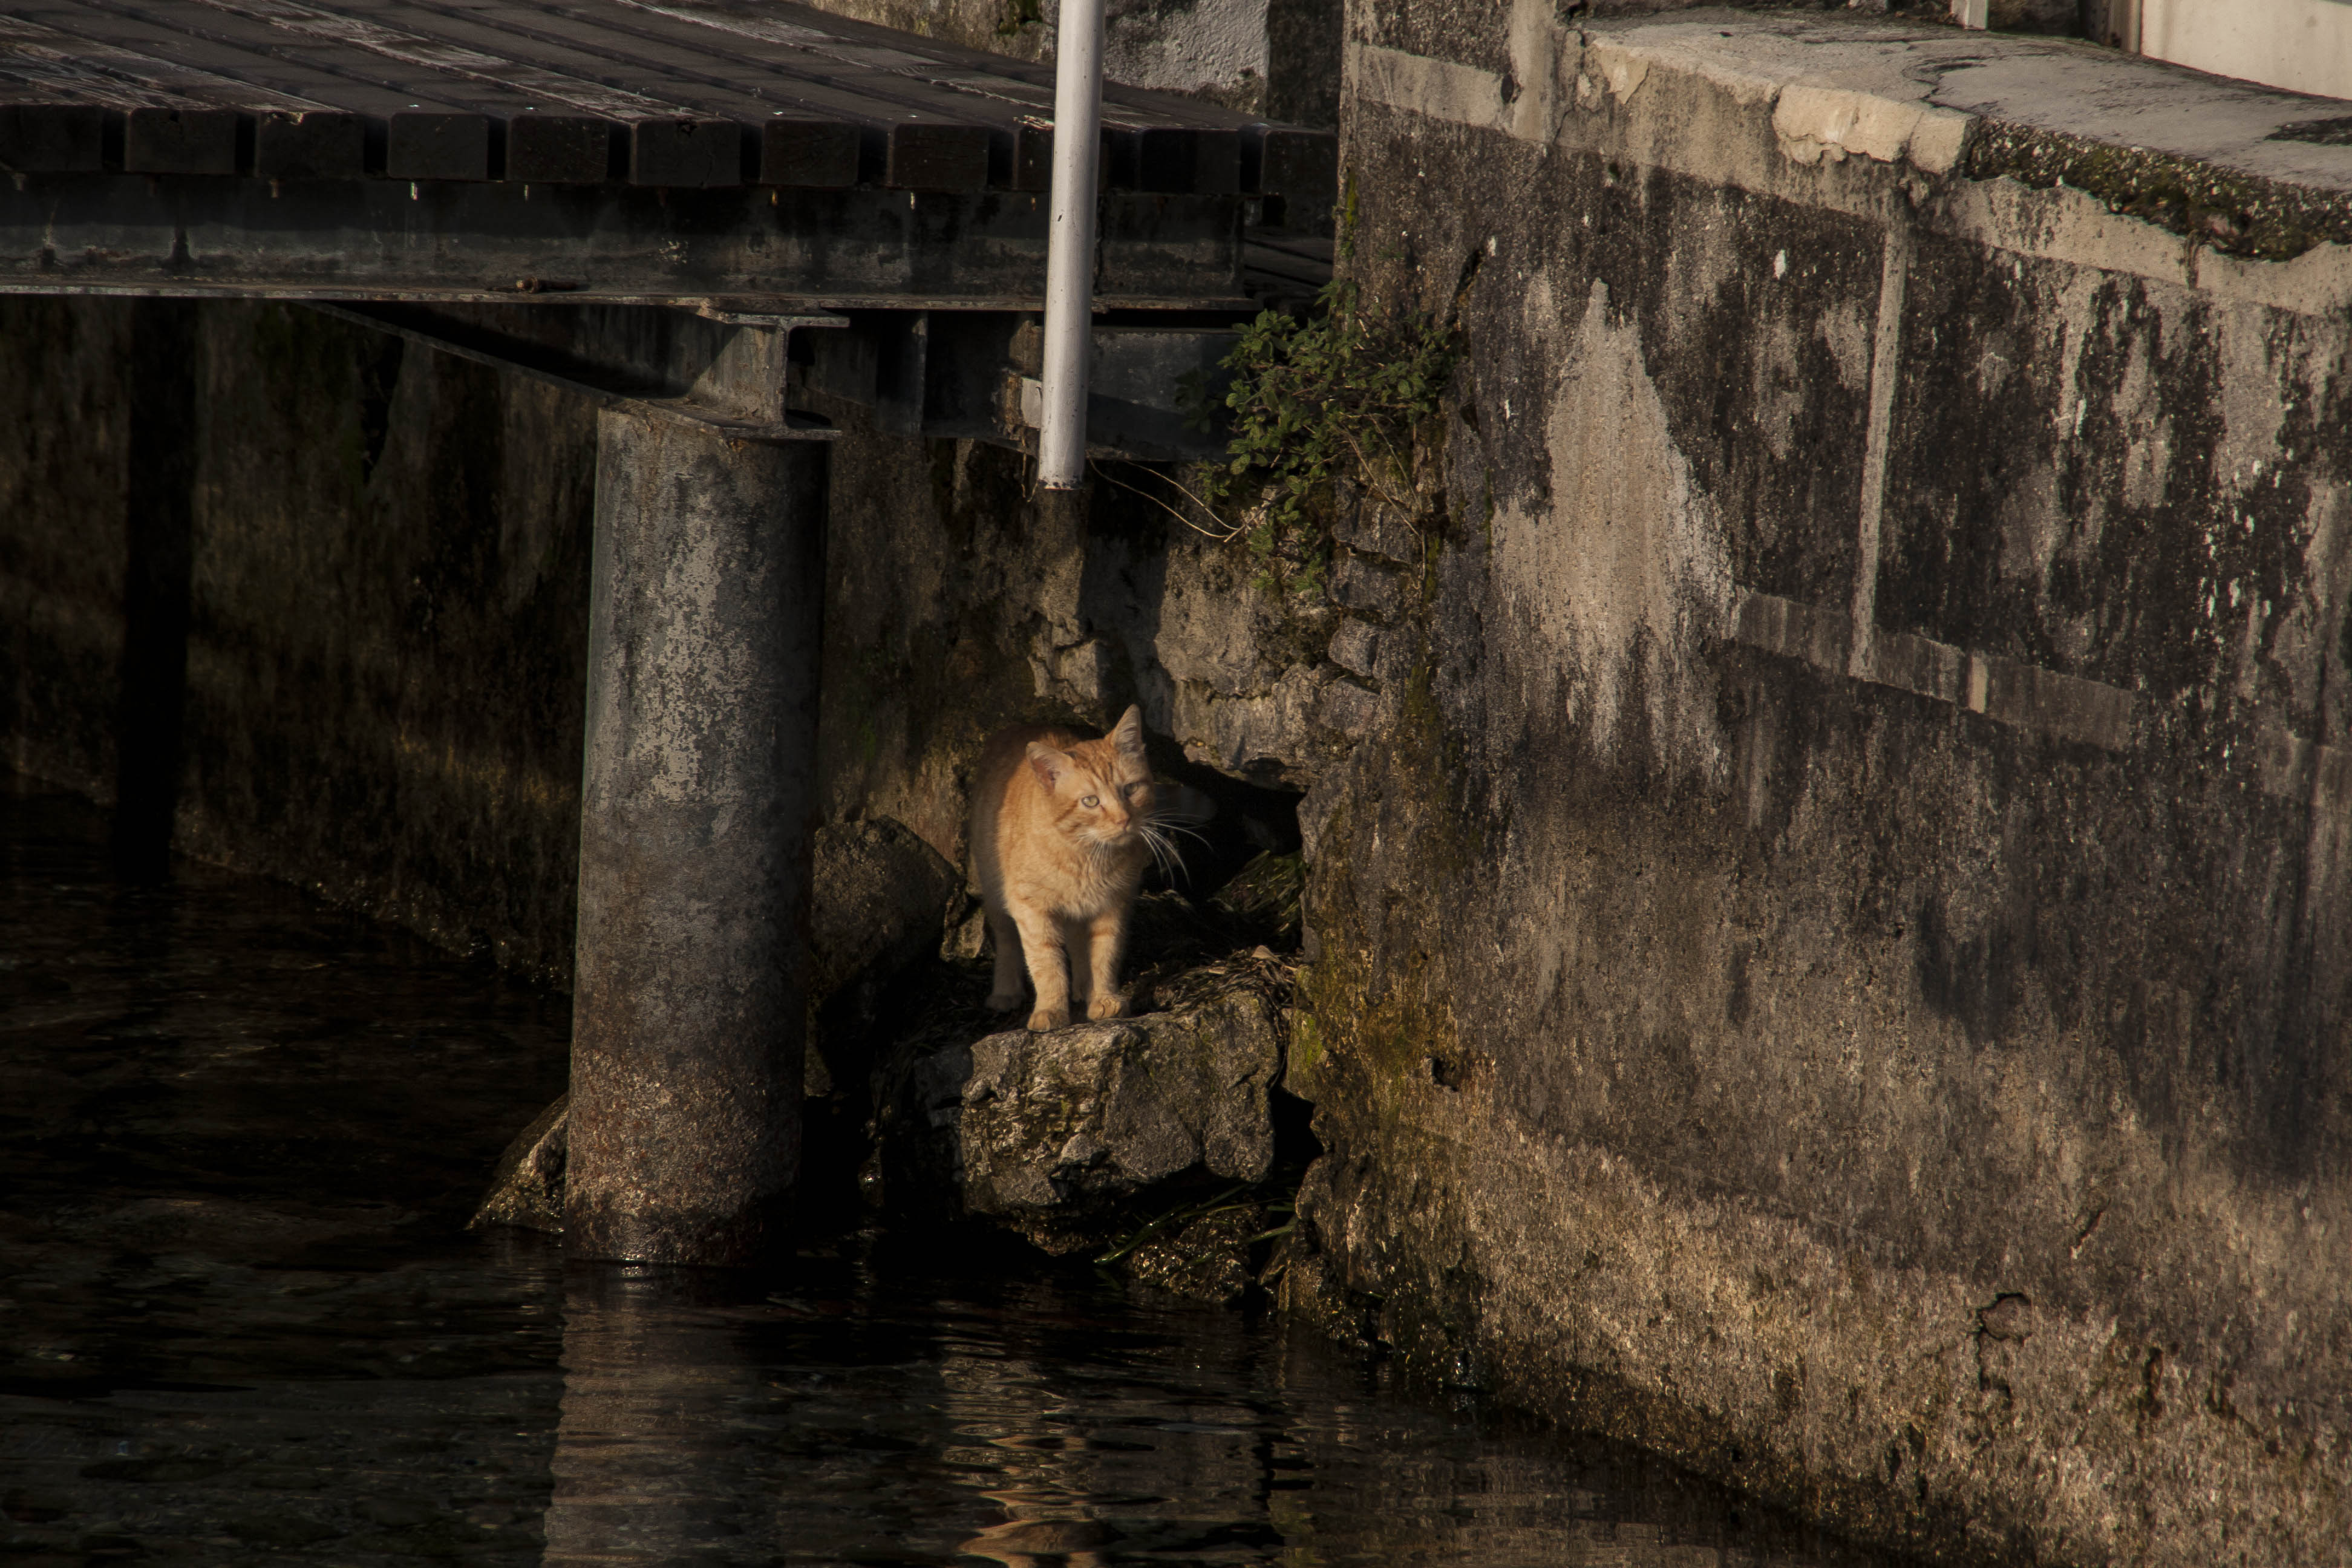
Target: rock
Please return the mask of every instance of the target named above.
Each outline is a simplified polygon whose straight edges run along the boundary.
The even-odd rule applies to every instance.
[[[1161,1185],[1262,1183],[1273,1170],[1276,1140],[1269,1097],[1282,1068],[1283,1039],[1277,1010],[1255,984],[1242,984],[1178,1010],[1034,1034],[1019,1028],[939,1049],[908,1064],[901,1090],[900,1133],[923,1146],[913,1152],[931,1177],[947,1184],[949,1206],[964,1216],[993,1219],[1050,1252],[1064,1253],[1109,1238],[1142,1195]]]
[[[495,1167],[488,1191],[467,1228],[480,1229],[492,1225],[506,1225],[559,1234],[562,1233],[568,1093],[556,1098],[509,1146]]]
[[[950,907],[961,898],[963,879],[938,852],[908,828],[892,818],[878,817],[855,823],[828,824],[816,832],[812,894],[812,998],[822,1006],[847,984],[871,973],[886,978],[937,948]]]
[[[1335,631],[1328,647],[1326,657],[1331,662],[1357,676],[1371,679],[1377,676],[1381,634],[1376,628],[1362,621],[1349,619],[1342,621]]]
[[[1223,1304],[1241,1300],[1256,1280],[1248,1262],[1253,1241],[1269,1228],[1267,1208],[1256,1202],[1225,1205],[1145,1240],[1126,1256],[1125,1264],[1132,1278],[1174,1294]]]
[[[888,984],[918,961],[936,955],[963,901],[963,879],[935,849],[894,818],[878,817],[820,827],[814,847],[812,910],[812,1024],[805,1058],[804,1091],[818,1099],[845,1088],[862,1098],[873,1066],[866,1047]]]
[[[1328,728],[1351,739],[1360,739],[1371,730],[1379,716],[1380,700],[1377,695],[1353,681],[1339,679],[1325,688],[1317,713],[1317,721]]]
[[[1360,558],[1351,556],[1342,559],[1333,570],[1328,591],[1331,603],[1383,621],[1394,618],[1403,607],[1404,589],[1394,574],[1378,568]]]
[[[1407,511],[1383,502],[1369,501],[1356,506],[1341,508],[1335,531],[1339,538],[1352,550],[1406,565],[1418,565],[1423,558],[1424,542]]]

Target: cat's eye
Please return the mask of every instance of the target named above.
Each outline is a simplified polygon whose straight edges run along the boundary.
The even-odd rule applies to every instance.
[[[1090,795],[1082,798],[1081,804],[1083,807],[1093,808],[1098,805],[1099,802],[1098,796]]]

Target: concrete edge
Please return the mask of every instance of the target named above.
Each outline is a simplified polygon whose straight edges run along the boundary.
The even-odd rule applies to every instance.
[[[1915,97],[1895,97],[1880,84],[1840,86],[1750,68],[1682,41],[1558,26],[1547,6],[1517,0],[1511,16],[1509,75],[1356,39],[1346,47],[1345,90],[1350,101],[1580,153],[1622,152],[1671,173],[1885,224],[1905,216],[1917,227],[2014,255],[2096,268],[2240,303],[2321,317],[2352,310],[2352,196],[2120,147],[2112,150],[2126,166],[2104,198],[2064,182],[2095,146],[2081,139],[1935,105],[1924,82]],[[2230,254],[2228,235],[2169,229],[2167,216],[2194,229],[2221,212],[2196,200],[2198,191],[2252,206],[2257,217],[2238,238],[2271,246],[2273,256]],[[2150,205],[2151,184],[2168,189],[2199,167],[2210,174],[2185,195]],[[1994,156],[1971,156],[1986,143],[1999,144]]]

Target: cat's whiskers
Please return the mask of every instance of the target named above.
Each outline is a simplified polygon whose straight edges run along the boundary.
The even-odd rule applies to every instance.
[[[1174,825],[1162,820],[1139,820],[1135,826],[1137,837],[1144,843],[1162,872],[1171,880],[1184,868],[1181,848],[1164,829]],[[1180,826],[1179,831],[1192,832]]]

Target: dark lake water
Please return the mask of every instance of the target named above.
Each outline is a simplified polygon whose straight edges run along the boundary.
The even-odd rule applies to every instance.
[[[107,873],[101,819],[81,804],[0,773],[0,1561],[15,1568],[125,1563],[947,1564],[1104,1568],[1116,1564],[1610,1564],[1631,1568],[1874,1563],[1634,1452],[1544,1430],[1464,1400],[1395,1388],[1381,1366],[1297,1331],[1013,1254],[959,1261],[921,1239],[850,1234],[783,1259],[761,1278],[573,1265],[535,1235],[468,1236],[461,1228],[499,1148],[562,1086],[565,1003],[274,885],[186,865],[166,888],[123,885]]]

